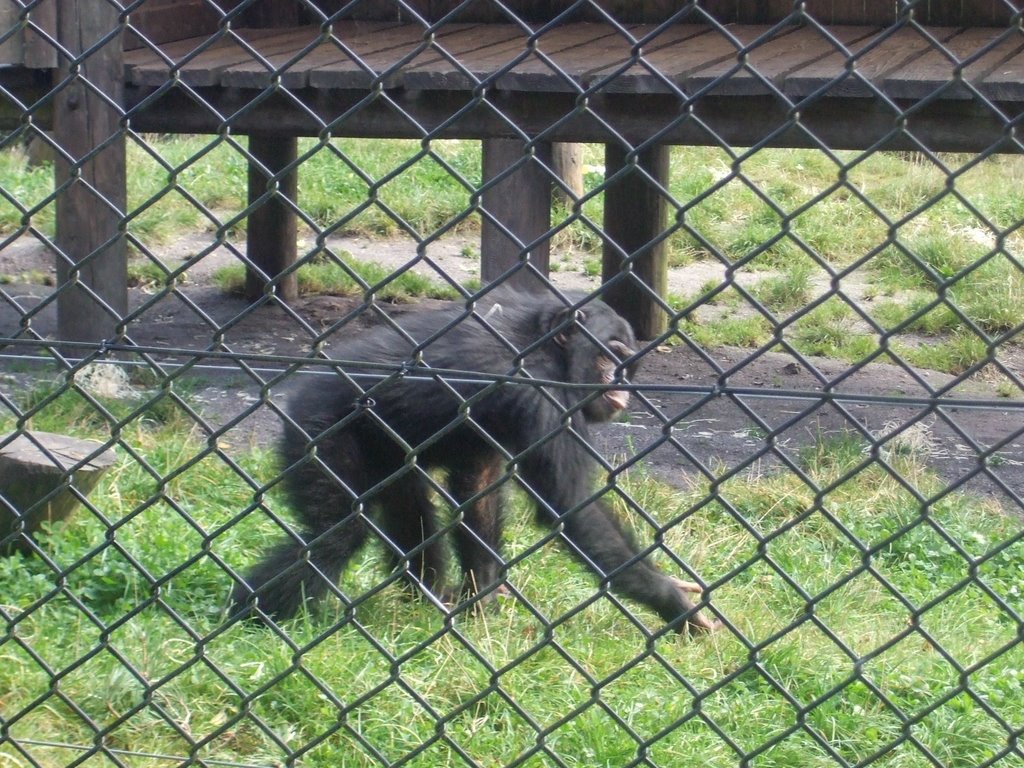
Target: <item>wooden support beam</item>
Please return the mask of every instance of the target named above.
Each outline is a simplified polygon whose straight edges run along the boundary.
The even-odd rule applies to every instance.
[[[281,136],[251,135],[249,139],[249,152],[253,159],[248,168],[248,198],[250,205],[270,190],[274,194],[249,214],[247,221],[247,258],[257,269],[249,267],[246,274],[245,296],[251,301],[259,299],[267,290],[269,278],[274,287],[275,295],[285,302],[293,301],[298,295],[297,277],[294,271],[282,276],[282,272],[295,263],[297,256],[297,221],[295,213],[285,200],[297,201],[298,173],[294,164],[298,154],[298,139],[293,136]]]
[[[133,128],[140,132],[215,133],[222,127],[218,115],[232,114],[232,131],[245,134],[273,125],[278,132],[315,137],[340,113],[348,116],[332,130],[332,136],[422,139],[425,131],[435,138],[471,139],[510,138],[510,124],[528,134],[543,134],[553,140],[577,142],[643,141],[658,132],[666,144],[747,147],[767,141],[764,147],[901,150],[920,150],[922,143],[933,151],[968,153],[991,152],[1020,153],[1020,146],[1007,131],[1006,116],[1019,122],[1024,114],[1024,94],[993,98],[991,106],[967,98],[919,102],[906,99],[827,97],[804,104],[798,124],[784,101],[774,96],[703,96],[693,105],[695,120],[672,120],[681,107],[678,97],[647,93],[614,93],[594,95],[594,112],[578,111],[574,94],[496,91],[486,105],[466,110],[475,95],[462,91],[409,92],[399,88],[388,92],[388,97],[366,101],[366,90],[291,89],[289,98],[273,95],[259,102],[257,90],[211,87],[166,90],[155,98],[156,86],[127,86]],[[49,91],[20,69],[0,70],[0,84],[23,100],[41,103],[33,123],[46,128],[50,104],[44,97]],[[0,128],[16,129],[24,117],[18,104],[0,96]],[[897,130],[893,104],[909,110],[905,130]]]
[[[549,239],[543,236],[550,230],[552,177],[548,169],[550,158],[550,145],[544,144],[524,163],[483,193],[482,206],[489,215],[483,217],[481,239],[481,280],[485,283],[493,282],[514,267],[527,262],[546,277],[549,271]],[[498,177],[524,158],[524,143],[516,139],[485,139],[482,152],[483,180],[485,184]],[[526,291],[539,291],[543,283],[534,271],[523,266],[502,282]]]
[[[653,298],[652,294],[664,297],[667,290],[667,251],[664,240],[658,240],[667,227],[668,202],[652,180],[667,189],[669,177],[669,147],[658,145],[642,150],[630,163],[626,150],[620,144],[607,144],[605,155],[605,174],[609,179],[625,168],[626,174],[609,185],[604,192],[604,230],[606,238],[603,254],[603,296],[606,302],[631,323],[638,338],[649,339],[663,333],[667,326],[667,315]]]
[[[77,61],[61,56],[58,77],[63,86],[54,92],[54,140],[61,149],[55,163],[57,190],[56,209],[57,283],[64,287],[57,298],[59,340],[96,342],[115,337],[127,308],[127,254],[123,228],[126,194],[125,136],[121,126],[123,95],[121,34],[116,34],[98,48],[92,47],[120,26],[116,4],[68,0],[60,5],[57,26],[60,43]]]

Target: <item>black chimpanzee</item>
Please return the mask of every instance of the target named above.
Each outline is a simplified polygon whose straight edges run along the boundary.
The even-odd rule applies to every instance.
[[[338,359],[377,363],[380,378],[354,381],[355,365],[339,375],[313,377],[291,400],[289,414],[296,424],[287,428],[283,443],[287,488],[302,526],[301,539],[293,534],[276,546],[233,592],[231,613],[251,611],[254,596],[259,610],[279,620],[294,615],[304,600],[321,596],[373,530],[382,535],[393,564],[444,602],[458,598],[445,590],[444,551],[424,471],[437,468],[447,473],[447,489],[462,511],[462,523],[453,528],[464,579],[462,593],[492,594],[502,583],[500,486],[511,466],[535,503],[539,520],[560,526],[574,553],[602,577],[607,577],[613,590],[649,606],[667,622],[681,621],[680,630],[709,630],[715,625],[699,614],[685,592],[700,591],[698,586],[663,574],[647,561],[601,499],[592,500],[598,464],[587,446],[587,422],[608,420],[627,407],[629,392],[608,386],[634,372],[635,340],[628,324],[600,300],[571,306],[561,299],[499,290],[472,305],[412,313],[401,322],[404,333],[382,326],[332,352]],[[543,388],[525,378],[548,382]]]

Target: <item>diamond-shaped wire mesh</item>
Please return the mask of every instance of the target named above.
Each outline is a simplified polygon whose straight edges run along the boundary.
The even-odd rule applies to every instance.
[[[181,764],[224,765],[1024,765],[1024,378],[1023,35],[1020,3],[841,2],[503,3],[474,0],[11,0],[0,12],[0,763],[16,766]]]

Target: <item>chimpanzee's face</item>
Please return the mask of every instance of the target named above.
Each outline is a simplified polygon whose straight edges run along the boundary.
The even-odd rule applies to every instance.
[[[604,386],[612,385],[616,382],[631,381],[636,372],[638,361],[634,359],[637,345],[631,329],[627,322],[603,303],[592,303],[576,314],[576,320],[581,327],[571,334],[569,354],[572,369],[571,378],[579,382],[594,383]],[[628,406],[630,395],[629,390],[609,388],[602,390],[597,397],[590,397],[584,406],[583,412],[588,421],[606,421],[616,417]]]
[[[596,368],[597,382],[603,385],[611,385],[616,379],[630,381],[635,373],[637,364],[634,360],[629,366],[623,368],[622,363],[635,354],[635,350],[624,342],[617,339],[612,339],[604,342],[607,351],[613,354],[616,360],[603,350],[594,358],[593,364]],[[584,408],[584,414],[589,421],[606,421],[615,418],[628,406],[630,395],[629,390],[608,388],[597,397],[589,401]]]

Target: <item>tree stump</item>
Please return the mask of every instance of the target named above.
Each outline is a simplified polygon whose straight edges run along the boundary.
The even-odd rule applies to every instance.
[[[18,436],[0,447],[0,555],[7,555],[15,551],[32,552],[26,537],[38,532],[43,524],[64,520],[70,515],[78,503],[78,499],[68,486],[73,485],[80,495],[86,495],[94,488],[101,476],[115,461],[114,450],[108,449],[83,463],[86,458],[95,453],[101,443],[50,433],[33,431]],[[62,486],[61,490],[43,502],[54,490]]]

